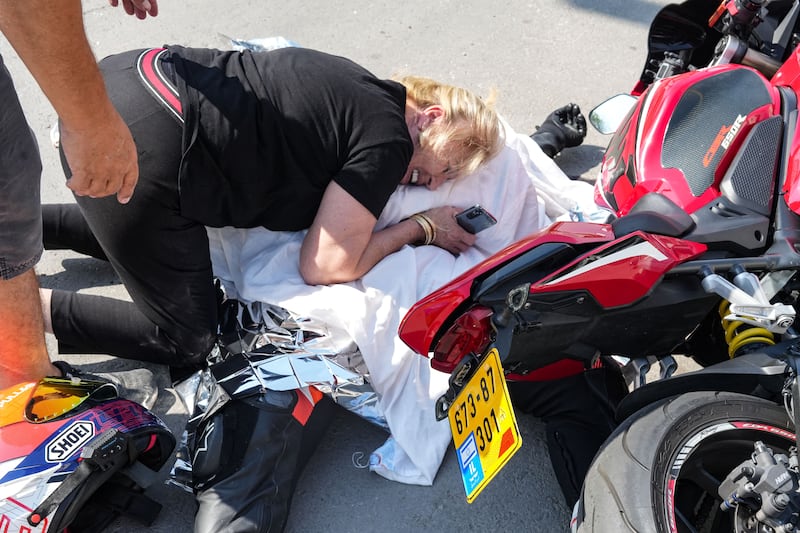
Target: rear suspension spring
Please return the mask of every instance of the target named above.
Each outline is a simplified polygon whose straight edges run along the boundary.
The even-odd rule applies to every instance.
[[[725,333],[725,340],[728,347],[728,354],[731,359],[753,349],[775,344],[774,334],[765,328],[751,325],[738,320],[725,320],[731,302],[723,299],[719,306],[719,312],[723,329]]]

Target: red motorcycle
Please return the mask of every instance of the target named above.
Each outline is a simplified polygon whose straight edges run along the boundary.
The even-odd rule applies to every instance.
[[[418,353],[431,357],[432,367],[450,374],[450,389],[437,403],[437,416],[449,418],[468,496],[474,498],[520,445],[505,381],[564,378],[613,360],[624,361],[633,389],[616,408],[620,425],[599,452],[588,474],[572,525],[576,531],[793,531],[800,520],[800,483],[794,413],[800,413],[800,389],[796,378],[800,345],[792,326],[800,292],[800,137],[796,136],[800,82],[798,0],[693,0],[664,8],[651,24],[648,60],[632,96],[614,98],[589,116],[596,126],[616,131],[604,156],[595,199],[613,213],[610,223],[560,222],[519,241],[417,303],[401,323],[400,337]],[[676,375],[673,356],[693,357],[705,369]],[[663,379],[646,385],[644,377],[654,361],[660,361]]]

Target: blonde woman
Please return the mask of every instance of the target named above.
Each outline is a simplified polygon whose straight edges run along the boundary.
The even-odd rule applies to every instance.
[[[380,79],[350,60],[310,49],[288,48],[267,52],[236,52],[171,46],[121,53],[99,63],[113,103],[130,128],[139,152],[139,179],[134,195],[125,206],[113,199],[76,196],[77,204],[43,206],[45,248],[68,248],[110,261],[130,294],[132,302],[62,291],[44,292],[46,326],[58,339],[61,353],[102,353],[171,365],[173,371],[202,367],[216,337],[218,305],[205,226],[263,227],[279,231],[307,230],[299,256],[299,270],[308,284],[347,282],[361,277],[381,259],[410,243],[434,245],[456,254],[473,245],[476,237],[459,227],[453,216],[467,206],[441,206],[376,232],[376,222],[390,196],[400,183],[436,189],[445,181],[470,172],[495,155],[502,145],[499,120],[491,107],[468,91],[422,78]],[[298,456],[304,422],[292,414],[299,396],[268,393],[267,398],[280,406],[267,410],[232,401],[214,425],[230,453],[211,459],[196,458],[195,481],[198,493],[197,531],[265,531],[282,529],[299,463]],[[236,431],[221,428],[229,416],[239,419]],[[250,445],[259,449],[257,462],[248,461]]]

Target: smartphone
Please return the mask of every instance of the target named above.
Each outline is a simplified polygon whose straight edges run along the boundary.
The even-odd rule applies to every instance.
[[[475,205],[461,212],[456,215],[456,220],[461,227],[470,233],[475,234],[495,224],[498,221],[493,216],[480,205]]]

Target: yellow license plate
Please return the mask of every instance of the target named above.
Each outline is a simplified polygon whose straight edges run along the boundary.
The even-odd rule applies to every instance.
[[[485,357],[474,374],[449,408],[448,415],[468,503],[472,502],[521,446],[521,439],[515,415],[513,411],[498,352],[493,348]]]

